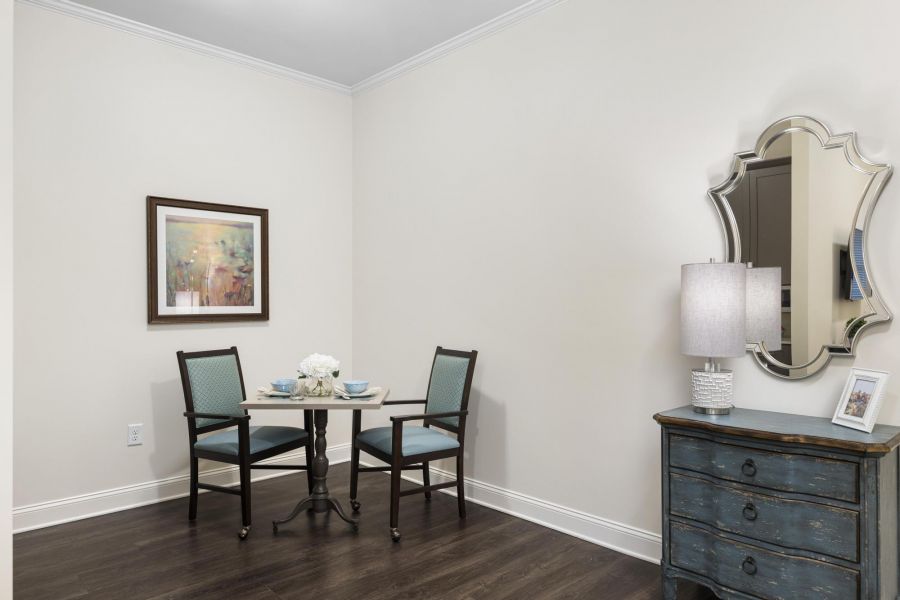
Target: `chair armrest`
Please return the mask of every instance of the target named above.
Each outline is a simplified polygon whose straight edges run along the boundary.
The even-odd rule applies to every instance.
[[[458,417],[464,416],[468,414],[468,410],[463,410],[461,411],[439,413],[432,413],[396,416],[390,417],[390,420],[395,424],[413,420],[435,419],[439,418]]]
[[[201,418],[214,419],[231,420],[236,422],[243,421],[249,421],[251,415],[228,415],[194,412],[188,411],[183,413],[185,417],[192,419]]]
[[[424,404],[428,401],[424,399],[418,400],[390,400],[383,402],[383,405],[391,405],[412,404]]]
[[[390,417],[392,424],[392,455],[397,457],[402,455],[402,450],[403,424],[405,421],[429,419],[453,417],[465,417],[468,413],[467,409],[460,411],[439,413],[432,413],[411,415],[395,416]]]

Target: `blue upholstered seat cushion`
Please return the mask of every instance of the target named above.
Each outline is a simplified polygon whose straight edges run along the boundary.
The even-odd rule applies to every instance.
[[[249,430],[250,446],[250,454],[261,452],[280,445],[296,441],[303,441],[308,438],[308,434],[304,429],[291,427],[277,426],[251,426]],[[195,444],[195,449],[237,456],[239,448],[238,432],[237,428],[215,433],[198,440]]]
[[[403,428],[401,453],[405,457],[438,451],[458,448],[459,444],[457,440],[432,429],[420,426],[407,426]],[[357,439],[387,454],[392,454],[392,427],[380,427],[363,431],[358,434]]]

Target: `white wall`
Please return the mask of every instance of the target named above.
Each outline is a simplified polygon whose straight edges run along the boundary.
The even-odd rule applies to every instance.
[[[899,84],[884,59],[898,54],[893,30],[900,8],[884,0],[851,5],[834,0],[742,5],[700,0],[688,6],[659,1],[639,4],[572,0],[353,99],[289,82],[22,4],[16,8],[15,464],[17,471],[15,506],[24,507],[183,474],[186,438],[174,351],[238,344],[249,387],[290,372],[308,351],[332,352],[359,376],[390,384],[395,398],[422,396],[434,344],[481,350],[469,436],[469,475],[491,490],[538,501],[572,518],[624,523],[623,532],[659,532],[658,431],[651,414],[687,401],[687,370],[698,363],[678,355],[678,266],[722,253],[721,227],[704,191],[724,177],[734,151],[750,148],[766,124],[798,112],[821,118],[837,132],[858,130],[863,154],[876,161],[900,161]],[[268,207],[271,212],[272,320],[267,324],[155,327],[145,325],[144,196],[149,194]],[[732,361],[740,406],[829,416],[851,364],[892,371],[900,356],[897,329],[888,325],[866,335],[856,361],[842,361],[807,382],[786,383],[764,375],[749,358]],[[900,252],[900,194],[889,184],[871,229],[872,273],[890,306],[900,307],[900,282],[889,261]],[[900,424],[900,377],[891,381],[881,421]],[[125,424],[145,422],[145,446],[125,448]],[[329,442],[347,442],[348,422],[335,414]],[[354,222],[354,245],[331,232]],[[765,39],[766,52],[752,57],[753,41]],[[326,268],[314,268],[309,256],[326,256]],[[365,418],[384,425],[384,414]],[[269,416],[286,423],[293,415]]]
[[[12,0],[1,0],[0,5],[0,215],[2,248],[0,253],[3,257],[0,267],[6,274],[0,287],[0,379],[3,383],[0,389],[0,598],[12,598],[11,572],[12,560],[11,516],[13,479],[12,468],[12,432],[13,322],[12,261],[13,247],[13,5]]]
[[[315,351],[335,354],[351,370],[351,249],[349,239],[333,233],[351,223],[351,99],[20,3],[16,8],[16,65],[15,416],[16,507],[158,480],[187,472],[187,435],[175,351],[239,346],[247,386],[252,390],[278,376],[291,376],[303,355]],[[271,321],[226,325],[147,326],[146,317],[145,198],[147,194],[269,208]],[[126,424],[144,423],[145,445],[126,448]],[[349,419],[335,415],[330,443],[349,442]],[[301,423],[299,414],[253,416],[253,422]]]
[[[700,363],[678,355],[679,265],[723,255],[721,226],[705,191],[726,176],[733,152],[749,149],[766,126],[785,115],[806,114],[822,119],[837,133],[856,129],[864,156],[876,161],[900,162],[900,81],[892,71],[900,50],[895,30],[900,5],[889,1],[762,1],[752,5],[716,1],[623,3],[571,0],[354,99],[354,365],[358,375],[390,381],[395,398],[423,395],[434,345],[479,349],[468,457],[468,474],[479,481],[649,532],[659,533],[659,432],[651,414],[688,402],[688,369]],[[851,365],[894,371],[880,421],[900,425],[900,329],[885,325],[864,337],[857,360],[836,361],[825,373],[801,382],[784,382],[762,373],[749,356],[734,361],[737,406],[830,416]],[[872,272],[889,305],[900,311],[900,276],[891,263],[900,253],[900,183],[888,184],[870,231]]]

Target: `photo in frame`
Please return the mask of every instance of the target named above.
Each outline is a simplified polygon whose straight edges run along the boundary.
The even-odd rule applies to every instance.
[[[834,415],[832,422],[839,425],[871,433],[874,427],[882,402],[884,387],[889,376],[887,372],[867,370],[852,368]]]
[[[148,305],[148,323],[153,324],[269,320],[268,288],[268,211],[264,209],[147,196]]]

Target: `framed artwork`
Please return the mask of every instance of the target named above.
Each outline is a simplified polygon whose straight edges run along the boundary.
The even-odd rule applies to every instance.
[[[148,305],[148,323],[153,324],[269,320],[268,290],[268,210],[147,196]]]
[[[844,389],[833,418],[832,423],[872,433],[881,405],[884,387],[888,378],[889,374],[885,372],[859,369],[853,368]]]

